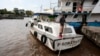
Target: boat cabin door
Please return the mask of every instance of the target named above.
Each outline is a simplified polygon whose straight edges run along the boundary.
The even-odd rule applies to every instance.
[[[75,1],[73,4],[73,12],[77,12],[76,11],[77,6],[76,8],[77,4]]]

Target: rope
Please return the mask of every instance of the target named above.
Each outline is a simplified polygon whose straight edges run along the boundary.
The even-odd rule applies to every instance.
[[[58,54],[58,56],[60,56],[62,49],[61,51],[61,46]],[[63,28],[67,27],[66,26],[66,23],[64,23],[64,27]],[[63,38],[61,38],[61,42],[59,43],[62,43]],[[66,29],[63,29],[63,33],[65,30]],[[62,35],[62,37],[63,37],[63,36]]]

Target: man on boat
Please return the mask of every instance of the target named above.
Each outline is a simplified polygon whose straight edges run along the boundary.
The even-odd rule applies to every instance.
[[[59,37],[62,38],[62,36],[64,25],[65,21],[65,17],[62,13],[62,18],[61,16],[59,23],[60,21],[60,30]]]

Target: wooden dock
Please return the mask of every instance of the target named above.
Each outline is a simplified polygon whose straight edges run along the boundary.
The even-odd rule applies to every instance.
[[[83,26],[82,30],[83,34],[84,34],[97,45],[100,47],[100,27],[87,26]]]

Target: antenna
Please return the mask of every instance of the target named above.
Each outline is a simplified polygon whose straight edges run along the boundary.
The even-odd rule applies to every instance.
[[[40,7],[40,12],[42,12],[42,4]]]
[[[51,8],[51,0],[50,1],[50,10]]]

